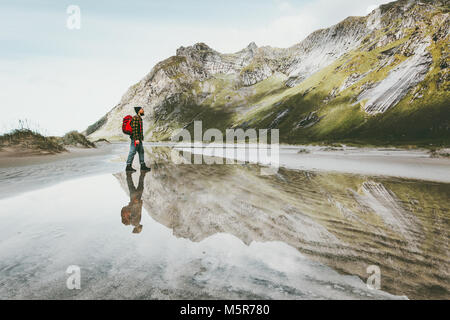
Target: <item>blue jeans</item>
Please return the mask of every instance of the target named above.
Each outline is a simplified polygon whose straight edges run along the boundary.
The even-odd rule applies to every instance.
[[[142,141],[136,146],[135,147],[134,140],[132,140],[130,145],[130,149],[127,161],[127,165],[131,165],[134,159],[136,152],[138,152],[139,156],[139,160],[141,164],[141,165],[145,164],[144,159],[144,149]]]

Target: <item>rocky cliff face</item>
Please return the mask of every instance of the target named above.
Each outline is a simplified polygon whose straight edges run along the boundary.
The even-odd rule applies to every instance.
[[[289,48],[258,47],[253,42],[241,51],[231,54],[221,54],[203,43],[179,48],[174,56],[159,63],[138,83],[129,88],[119,103],[105,116],[85,131],[92,138],[122,139],[121,118],[132,111],[134,106],[141,105],[146,109],[145,126],[147,140],[167,140],[174,130],[182,127],[191,128],[194,120],[203,120],[203,127],[224,129],[230,127],[279,128],[282,140],[292,143],[314,141],[343,140],[395,140],[414,141],[421,138],[447,143],[449,139],[449,78],[448,74],[449,54],[449,1],[428,1],[400,0],[380,7],[365,17],[350,17],[332,27],[316,31],[301,42]],[[312,113],[315,120],[308,126],[301,125]],[[427,122],[411,125],[427,113]],[[403,126],[393,126],[394,121],[402,121]]]

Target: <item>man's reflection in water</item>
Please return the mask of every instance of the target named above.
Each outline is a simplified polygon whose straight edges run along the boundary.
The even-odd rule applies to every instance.
[[[121,213],[122,223],[125,225],[131,225],[135,227],[132,232],[137,234],[141,232],[143,227],[140,223],[141,221],[141,217],[143,202],[141,199],[144,188],[144,178],[147,171],[141,171],[139,179],[138,187],[135,188],[132,178],[132,172],[127,172],[127,182],[129,190],[130,200],[129,204],[121,209]]]

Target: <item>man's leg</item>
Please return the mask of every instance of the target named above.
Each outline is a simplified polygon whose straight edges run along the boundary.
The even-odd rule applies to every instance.
[[[145,165],[144,156],[144,150],[143,143],[141,140],[138,146],[137,145],[137,150],[139,155],[139,159],[141,166],[144,165]]]
[[[131,141],[129,153],[127,160],[127,168],[131,168],[132,162],[133,164],[134,157],[136,153],[136,148],[134,144],[134,141]]]
[[[150,171],[150,168],[147,167],[144,160],[144,151],[143,142],[141,141],[138,147],[139,157],[140,162],[141,166],[141,171]]]
[[[132,172],[127,172],[126,174],[126,178],[128,187],[131,200],[132,200],[132,197],[136,192],[137,191],[135,185],[134,187],[134,183],[132,179]]]

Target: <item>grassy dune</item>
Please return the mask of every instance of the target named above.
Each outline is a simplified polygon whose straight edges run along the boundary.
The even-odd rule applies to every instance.
[[[62,137],[50,136],[45,136],[38,132],[38,131],[27,128],[18,128],[20,129],[15,129],[8,133],[0,136],[0,151],[12,155],[16,154],[21,155],[48,154],[53,154],[67,151],[66,147],[70,146],[86,148],[95,148],[95,144],[87,140],[85,136],[75,131],[69,132]]]

